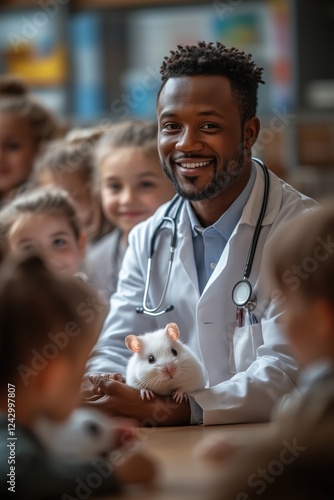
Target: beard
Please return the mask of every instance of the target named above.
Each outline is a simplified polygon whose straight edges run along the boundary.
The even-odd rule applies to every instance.
[[[183,198],[190,201],[199,201],[208,199],[223,191],[232,184],[237,178],[242,170],[244,159],[244,152],[243,149],[241,153],[237,153],[234,159],[226,161],[221,171],[217,172],[215,165],[213,176],[210,182],[202,188],[196,188],[194,187],[192,191],[183,189],[182,185],[179,182],[174,172],[169,168],[165,162],[161,159],[161,163],[163,171],[174,187],[177,193]]]

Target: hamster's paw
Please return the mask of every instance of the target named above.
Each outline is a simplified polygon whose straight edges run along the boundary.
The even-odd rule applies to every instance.
[[[155,394],[150,390],[146,389],[141,389],[140,392],[140,396],[142,400],[148,399],[147,400],[153,399],[155,398]]]
[[[180,404],[183,400],[186,401],[188,400],[188,398],[187,394],[182,391],[183,390],[177,389],[179,390],[175,390],[172,394],[172,397],[176,402]]]

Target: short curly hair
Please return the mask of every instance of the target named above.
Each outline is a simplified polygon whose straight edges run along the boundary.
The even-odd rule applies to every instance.
[[[162,83],[158,93],[158,98],[168,79],[187,76],[210,75],[220,75],[225,76],[231,81],[231,88],[238,105],[241,117],[243,123],[257,114],[257,93],[259,83],[264,83],[262,76],[263,68],[257,67],[252,58],[251,54],[247,54],[235,48],[228,48],[220,42],[198,42],[198,45],[184,46],[178,45],[177,50],[170,52],[170,56],[165,57],[160,69],[162,79]]]

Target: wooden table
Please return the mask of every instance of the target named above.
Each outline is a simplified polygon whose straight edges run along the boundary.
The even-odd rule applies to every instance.
[[[206,436],[224,435],[235,436],[238,440],[246,444],[249,439],[265,439],[271,424],[243,424],[239,425],[170,427],[140,429],[139,435],[145,449],[156,459],[160,469],[159,475],[154,485],[147,487],[128,488],[122,496],[103,497],[103,500],[115,499],[120,500],[209,500],[211,496],[210,491],[215,480],[221,475],[222,465],[210,463],[198,458],[194,453],[194,447]]]

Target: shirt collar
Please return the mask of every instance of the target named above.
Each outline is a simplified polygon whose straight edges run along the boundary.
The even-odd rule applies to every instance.
[[[226,241],[229,239],[236,225],[241,217],[243,209],[251,193],[256,177],[256,169],[254,165],[252,165],[251,174],[247,184],[243,190],[226,211],[211,227],[212,227],[223,236]],[[191,225],[193,237],[196,237],[206,229],[201,226],[189,201],[187,201],[186,204],[187,210]]]

